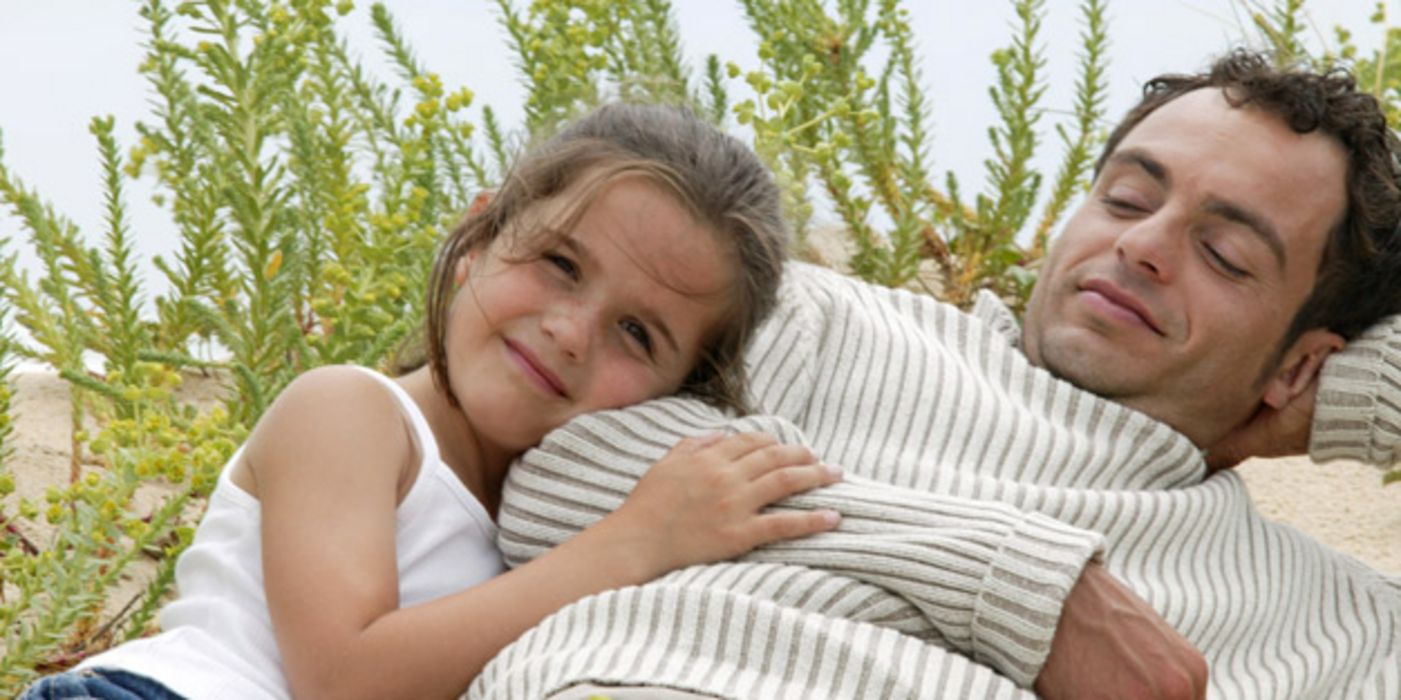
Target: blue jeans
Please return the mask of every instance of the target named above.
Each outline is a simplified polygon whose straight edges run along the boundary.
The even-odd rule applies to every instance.
[[[22,693],[17,700],[185,700],[163,685],[146,677],[119,670],[106,668],[95,668],[79,670],[41,678]]]

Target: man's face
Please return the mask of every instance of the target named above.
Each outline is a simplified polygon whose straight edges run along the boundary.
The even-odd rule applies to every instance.
[[[1345,207],[1346,156],[1340,144],[1320,133],[1296,134],[1280,118],[1248,106],[1234,109],[1214,87],[1188,93],[1158,108],[1130,131],[1107,160],[1087,198],[1071,218],[1047,258],[1027,310],[1023,347],[1031,361],[1072,383],[1169,423],[1201,446],[1209,446],[1253,413],[1274,383],[1288,379],[1283,368],[1309,338],[1294,343],[1280,366],[1270,366],[1291,320],[1311,291],[1327,235],[1342,219]]]

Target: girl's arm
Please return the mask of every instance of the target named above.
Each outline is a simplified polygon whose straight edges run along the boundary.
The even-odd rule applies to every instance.
[[[402,413],[391,395],[365,374],[345,368],[325,368],[304,374],[285,390],[254,430],[244,454],[262,504],[264,577],[270,611],[289,682],[296,697],[450,697],[462,691],[492,656],[539,620],[580,597],[611,588],[640,583],[680,566],[734,556],[767,542],[825,531],[837,522],[831,513],[758,513],[768,503],[837,479],[804,447],[777,445],[772,438],[755,434],[685,441],[654,466],[621,508],[545,556],[476,587],[421,605],[399,610],[394,544],[395,508],[415,463],[415,451]]]

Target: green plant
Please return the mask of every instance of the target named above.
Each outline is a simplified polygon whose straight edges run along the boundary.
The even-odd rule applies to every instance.
[[[10,383],[13,366],[13,341],[8,330],[8,307],[0,303],[0,500],[9,497],[15,490],[15,477],[11,468],[11,461],[13,453],[12,435],[14,430],[11,406],[12,394]],[[0,523],[4,524],[0,531],[0,541],[6,541],[10,538],[13,526],[4,511],[0,511]],[[14,266],[14,256],[0,259],[0,269],[8,269]],[[5,238],[0,237],[0,250],[3,250],[8,242]]]
[[[309,0],[286,3],[145,1],[140,9],[149,37],[142,66],[155,97],[152,120],[136,125],[141,139],[124,158],[109,117],[91,122],[104,178],[106,225],[96,246],[6,168],[0,150],[0,199],[22,225],[41,267],[34,281],[8,258],[0,268],[0,299],[32,341],[2,346],[6,352],[55,366],[70,384],[73,414],[70,479],[40,501],[0,500],[0,518],[5,522],[0,619],[5,631],[0,691],[14,691],[38,669],[56,669],[113,641],[144,633],[172,580],[174,555],[183,547],[220,466],[281,386],[307,368],[338,361],[382,366],[419,322],[421,294],[439,235],[497,175],[479,158],[464,111],[473,98],[467,90],[450,91],[417,63],[383,7],[372,13],[381,41],[411,91],[408,103],[353,61],[332,23],[350,5]],[[148,300],[131,245],[124,184],[133,177],[150,177],[180,242],[172,258],[153,261],[170,289]],[[220,407],[194,406],[174,395],[179,369],[220,377],[230,386]],[[112,614],[103,607],[117,578],[143,557],[156,559],[155,573],[144,594]],[[224,351],[217,360],[200,359],[199,348],[211,341]],[[491,147],[504,159],[499,137]]]
[[[607,98],[685,104],[719,122],[723,117],[728,98],[719,76],[719,58],[709,58],[703,87],[693,85],[681,53],[674,15],[669,0],[636,0],[632,2],[611,2],[607,0],[536,0],[523,12],[510,0],[495,0],[501,23],[507,34],[528,93],[525,105],[526,133],[547,134],[560,123]]]
[[[178,404],[172,393],[181,376],[155,363],[136,362],[130,370],[112,370],[102,382],[80,374],[65,377],[109,399],[127,417],[110,419],[87,445],[102,468],[88,471],[65,487],[49,487],[43,505],[21,501],[18,514],[31,520],[41,515],[57,534],[40,551],[19,541],[5,554],[4,578],[19,594],[0,607],[0,623],[4,623],[6,655],[0,669],[0,682],[22,681],[30,672],[61,668],[85,655],[87,649],[143,635],[173,577],[174,555],[190,542],[196,506],[212,489],[220,469],[246,431],[220,408],[204,414]],[[132,561],[150,555],[158,560],[157,570],[148,588],[123,606],[116,615],[98,624],[110,591]],[[145,510],[137,504],[138,492],[145,490],[155,502]]]
[[[1055,126],[1065,151],[1050,199],[1042,207],[1030,249],[1017,243],[1036,209],[1042,177],[1029,166],[1039,144],[1044,87],[1044,50],[1039,40],[1045,5],[1038,0],[1019,0],[1013,4],[1018,20],[1011,45],[992,54],[998,78],[989,91],[1001,122],[988,130],[995,156],[986,161],[987,190],[967,201],[954,174],[938,178],[932,173],[929,121],[931,112],[906,11],[892,0],[838,2],[833,10],[812,1],[766,2],[742,2],[752,27],[761,38],[762,69],[745,76],[757,96],[736,106],[740,122],[753,125],[756,148],[769,159],[788,189],[790,215],[804,235],[812,213],[814,188],[831,201],[857,247],[850,265],[854,273],[877,283],[900,286],[917,280],[946,300],[966,305],[978,289],[990,288],[1014,300],[1023,298],[1034,279],[1032,267],[1052,229],[1085,181],[1104,108],[1107,37],[1104,1],[1086,0],[1080,8],[1084,28],[1076,99],[1071,124]],[[926,260],[933,264],[935,275],[920,275]]]

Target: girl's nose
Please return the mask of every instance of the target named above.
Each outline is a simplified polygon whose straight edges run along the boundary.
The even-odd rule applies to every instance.
[[[552,309],[544,314],[541,324],[544,335],[556,343],[561,352],[571,360],[578,360],[586,356],[589,347],[591,322],[589,318],[590,314],[587,309],[575,304],[563,304]]]

